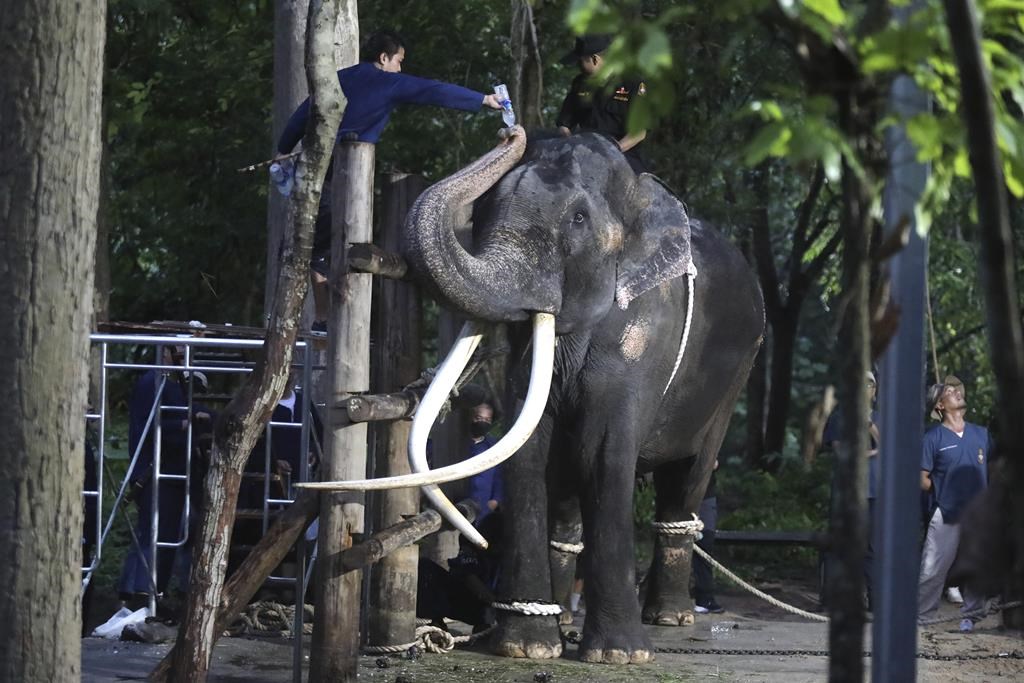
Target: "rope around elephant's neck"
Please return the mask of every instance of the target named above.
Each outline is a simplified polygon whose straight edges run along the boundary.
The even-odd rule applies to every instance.
[[[663,398],[671,385],[679,369],[687,343],[689,334],[691,328],[692,316],[694,305],[694,294],[695,272],[687,272],[687,279],[688,301],[684,328],[679,350],[677,356],[672,372],[662,394]]]

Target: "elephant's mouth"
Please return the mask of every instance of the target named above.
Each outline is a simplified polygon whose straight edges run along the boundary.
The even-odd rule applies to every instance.
[[[409,440],[409,456],[412,474],[375,479],[299,484],[307,488],[327,490],[382,490],[419,486],[443,516],[472,541],[482,547],[487,547],[487,542],[441,491],[438,484],[467,478],[492,468],[505,461],[525,443],[536,428],[546,405],[552,379],[555,338],[555,317],[546,313],[536,313],[533,317],[532,362],[530,381],[525,402],[514,424],[499,442],[486,451],[465,461],[434,470],[428,468],[426,454],[427,437],[449,393],[465,367],[482,336],[473,322],[466,323],[448,356],[440,367],[416,412]]]

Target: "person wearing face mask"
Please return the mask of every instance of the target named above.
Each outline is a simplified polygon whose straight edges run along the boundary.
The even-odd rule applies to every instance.
[[[498,509],[504,497],[504,489],[500,465],[470,477],[469,497],[477,503],[479,511],[475,524],[478,528],[484,520]],[[473,408],[469,430],[471,438],[469,458],[478,455],[495,444],[497,440],[489,434],[493,424],[495,410],[492,404],[486,401]]]

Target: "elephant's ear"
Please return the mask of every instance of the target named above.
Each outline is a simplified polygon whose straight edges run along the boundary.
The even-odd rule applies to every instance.
[[[692,259],[690,239],[690,219],[681,201],[655,176],[643,173],[639,178],[632,199],[634,222],[627,227],[628,237],[619,261],[615,299],[618,306],[624,311],[633,299],[664,282],[685,274],[696,275],[696,269]]]

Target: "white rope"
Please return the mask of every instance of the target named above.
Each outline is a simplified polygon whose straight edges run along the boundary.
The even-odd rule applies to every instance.
[[[688,300],[686,317],[680,346],[672,372],[668,381],[662,393],[662,397],[666,394],[679,369],[687,343],[690,330],[694,305],[694,291],[695,273],[688,271],[687,276]]]
[[[578,555],[584,550],[584,543],[565,543],[552,540],[549,543],[550,547],[561,552]]]
[[[694,544],[694,551],[701,557],[735,583],[745,589],[773,605],[793,614],[818,622],[829,622],[827,617],[800,609],[779,600],[756,588],[740,578],[711,557],[708,553],[698,546]]]
[[[663,522],[654,521],[650,524],[659,534],[668,535],[677,535],[692,536],[699,539],[701,532],[704,528],[704,524],[694,512],[692,520],[685,521]]]
[[[409,643],[397,645],[366,646],[361,649],[364,654],[396,654],[403,653],[414,647],[420,647],[426,651],[438,654],[443,654],[452,651],[456,645],[470,643],[487,635],[496,627],[492,625],[483,631],[469,635],[454,635],[445,629],[429,624],[418,625],[415,631],[415,640]]]
[[[559,604],[539,601],[535,602],[515,601],[509,603],[493,602],[490,607],[498,610],[514,612],[534,616],[553,616],[561,614],[563,609]]]

